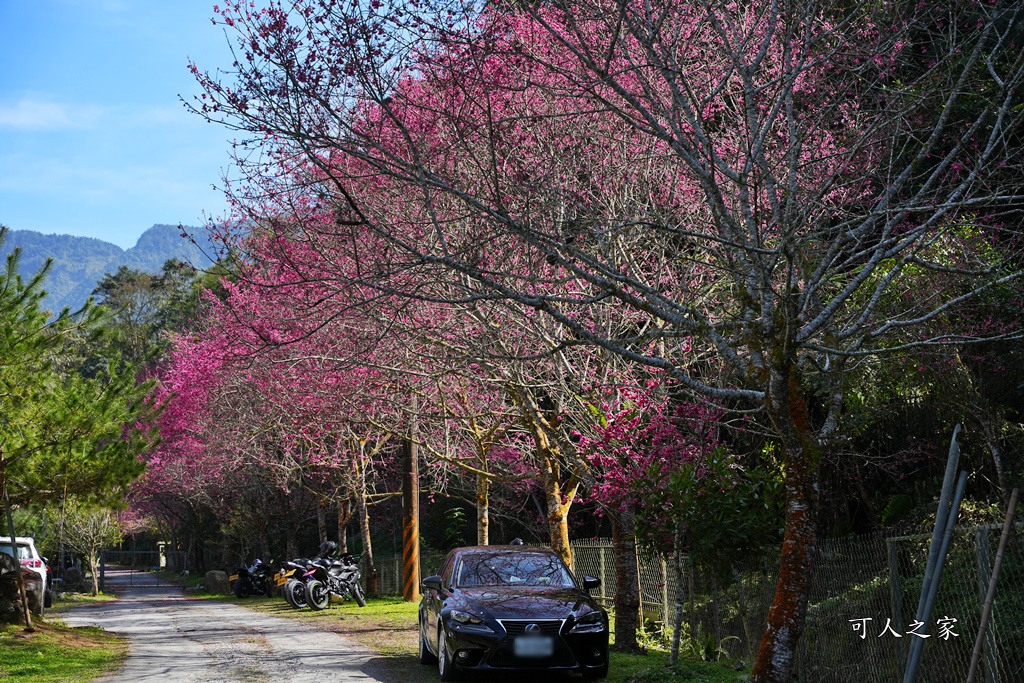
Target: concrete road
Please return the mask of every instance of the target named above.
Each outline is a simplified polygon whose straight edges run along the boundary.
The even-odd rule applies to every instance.
[[[130,643],[130,654],[123,668],[101,679],[102,683],[201,683],[212,682],[249,683],[278,682],[297,683],[350,682],[371,683],[382,680],[374,676],[374,652],[340,636],[308,627],[296,622],[265,615],[233,605],[208,600],[186,599],[179,588],[159,585],[152,575],[107,569],[107,589],[118,595],[117,601],[78,608],[65,614],[63,619],[71,626],[95,625],[127,637]]]

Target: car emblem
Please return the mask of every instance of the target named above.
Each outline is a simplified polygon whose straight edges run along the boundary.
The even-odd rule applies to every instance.
[[[534,623],[529,623],[525,628],[525,632],[531,634],[540,632],[540,628],[538,624]]]

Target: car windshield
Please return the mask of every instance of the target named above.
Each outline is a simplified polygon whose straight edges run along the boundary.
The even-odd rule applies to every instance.
[[[574,581],[562,561],[555,554],[539,553],[504,552],[475,553],[462,557],[456,575],[456,586],[461,587],[488,586],[513,586],[570,588],[575,586]]]
[[[28,546],[20,544],[17,544],[18,558],[19,560],[31,558],[31,554]],[[9,556],[12,556],[10,542],[6,543],[0,544],[0,551]]]

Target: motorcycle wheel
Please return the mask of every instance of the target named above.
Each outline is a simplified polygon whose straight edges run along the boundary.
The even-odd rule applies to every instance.
[[[234,593],[238,598],[243,599],[252,595],[252,588],[248,579],[243,577],[241,577],[235,581],[234,588]]]
[[[359,582],[354,582],[350,589],[350,593],[357,604],[361,607],[366,607],[366,600]]]
[[[269,597],[274,597],[278,592],[278,588],[275,581],[273,576],[269,576],[265,578],[264,585],[264,590],[265,594]]]
[[[291,578],[285,586],[286,597],[291,605],[296,608],[302,608],[306,606],[305,583]]]
[[[310,579],[305,586],[305,591],[307,603],[311,609],[319,611],[327,608],[330,600],[330,593],[326,585],[320,581],[315,579]]]

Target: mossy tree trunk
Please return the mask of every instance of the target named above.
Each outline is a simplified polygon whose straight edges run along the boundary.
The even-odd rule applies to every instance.
[[[803,631],[815,554],[819,499],[819,467],[822,449],[811,425],[796,366],[789,364],[778,368],[771,368],[766,396],[766,410],[781,438],[782,458],[785,469],[785,525],[778,580],[751,678],[752,683],[787,683],[794,668],[798,643]]]

